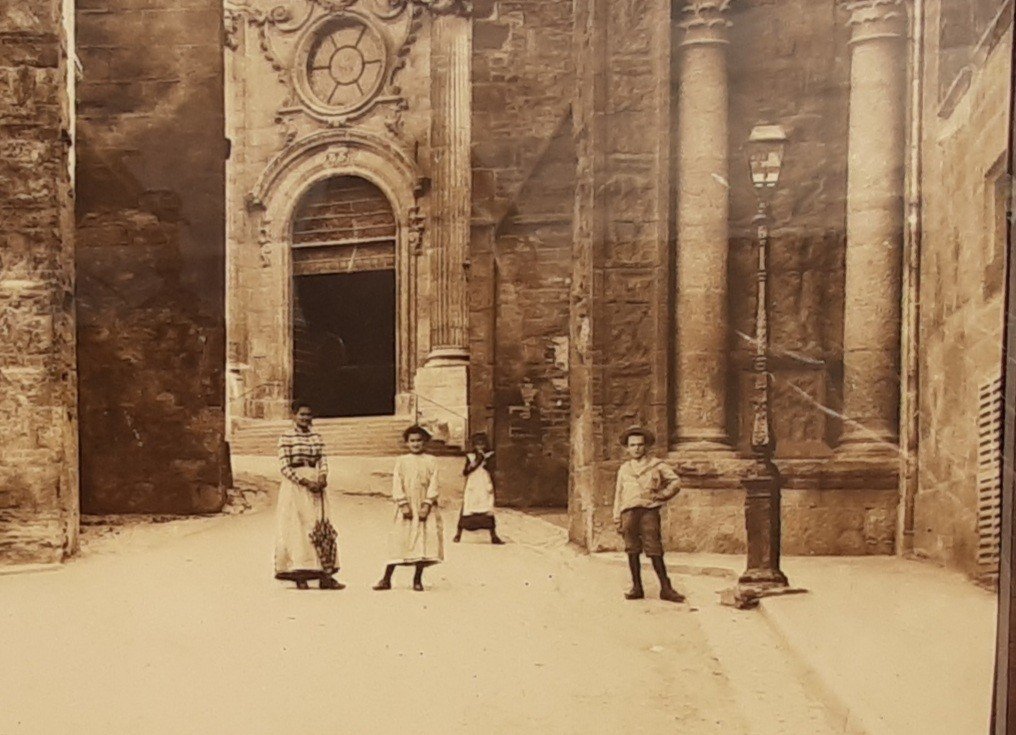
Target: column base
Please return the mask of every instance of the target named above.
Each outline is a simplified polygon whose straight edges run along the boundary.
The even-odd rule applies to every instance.
[[[706,441],[689,441],[672,444],[668,453],[668,459],[674,462],[693,461],[720,461],[737,458],[737,454],[731,445],[722,441]]]
[[[425,367],[438,366],[450,366],[467,365],[469,361],[469,354],[467,350],[455,347],[448,347],[444,348],[436,348],[430,351],[426,359]]]
[[[884,439],[879,438],[843,441],[837,446],[835,451],[836,455],[845,459],[858,459],[881,460],[898,457],[900,449],[894,438],[888,437]]]
[[[431,432],[434,438],[453,446],[464,447],[467,439],[468,425],[468,355],[465,361],[455,354],[437,354],[436,350],[417,372],[414,382],[418,422]]]
[[[789,587],[789,582],[786,576],[780,569],[758,568],[749,568],[739,577],[738,584],[744,587],[749,587],[759,590],[769,590],[778,588]]]

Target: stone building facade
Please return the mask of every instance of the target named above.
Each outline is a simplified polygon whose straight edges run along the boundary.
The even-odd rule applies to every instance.
[[[674,549],[737,552],[745,549],[742,478],[750,430],[756,203],[743,148],[755,123],[778,123],[789,133],[784,174],[774,205],[772,283],[774,415],[784,492],[784,550],[788,553],[891,553],[912,529],[899,513],[901,485],[928,485],[928,473],[910,483],[919,432],[912,417],[930,390],[903,362],[917,352],[907,340],[926,328],[927,308],[916,317],[904,290],[917,282],[903,267],[912,243],[904,220],[915,150],[934,160],[929,138],[913,138],[914,49],[941,56],[926,28],[938,22],[935,7],[895,0],[748,2],[540,2],[509,0],[458,2],[298,2],[279,8],[227,5],[230,137],[230,363],[233,424],[283,417],[301,375],[300,331],[308,317],[298,295],[303,278],[331,277],[337,289],[357,271],[392,270],[395,295],[377,305],[395,312],[389,408],[332,408],[334,417],[381,412],[422,419],[455,445],[470,431],[487,430],[499,448],[499,490],[506,505],[568,505],[572,539],[591,548],[616,548],[608,513],[620,454],[614,438],[631,421],[645,422],[661,437],[660,448],[681,472],[687,490],[667,508],[666,541]],[[386,261],[356,222],[371,222],[369,211],[329,220],[324,232],[305,240],[300,201],[317,181],[356,177],[378,186],[391,207]],[[337,36],[328,71],[315,55],[331,28],[359,28],[378,43],[380,76],[346,106],[319,103],[307,86],[316,66],[338,95],[345,87],[338,57],[368,58]],[[927,197],[924,227],[941,233],[939,203],[957,201],[944,191]],[[957,149],[1001,150],[1005,136],[992,127],[992,140],[956,141]],[[1007,5],[985,0],[979,14],[1004,26]],[[906,518],[936,511],[915,489]],[[1001,318],[995,313],[983,344],[1000,345]],[[984,72],[999,95],[1006,86],[1001,66]],[[984,126],[960,124],[969,136]],[[924,452],[939,452],[929,435]]]
[[[922,553],[975,574],[983,571],[991,524],[992,436],[1001,342],[1006,109],[1012,0],[473,0],[251,0],[245,1],[80,0],[76,7],[80,88],[66,72],[59,15],[7,14],[4,81],[26,103],[3,108],[8,166],[30,166],[39,184],[3,191],[10,218],[0,286],[11,341],[0,366],[2,380],[47,379],[4,392],[1,522],[40,541],[26,555],[57,557],[73,547],[77,498],[77,415],[80,410],[81,507],[90,512],[209,512],[221,505],[228,467],[224,441],[276,430],[294,396],[313,402],[324,423],[373,436],[403,422],[422,421],[452,448],[485,430],[497,445],[499,498],[505,505],[568,507],[571,539],[593,550],[619,547],[609,515],[622,429],[638,420],[657,433],[657,451],[681,473],[685,490],[664,512],[667,547],[687,551],[744,552],[744,488],[751,419],[757,204],[744,147],[755,124],[780,124],[788,136],[782,177],[772,205],[771,326],[775,429],[783,487],[783,549],[788,554]],[[24,471],[27,456],[51,458],[40,473]],[[77,101],[77,145],[56,144],[73,136],[70,101]],[[29,549],[22,537],[4,530],[5,548]],[[76,169],[76,228],[66,219]]]
[[[909,259],[918,276],[907,285],[912,301],[904,346],[911,353],[911,404],[904,403],[904,417],[909,416],[916,454],[903,475],[902,547],[977,576],[992,576],[998,565],[998,434],[1001,423],[1002,354],[1006,252],[1006,213],[1011,204],[1011,187],[1007,172],[1013,2],[981,0],[961,6],[942,0],[930,0],[924,3],[922,73],[917,80],[923,88],[920,124],[915,130],[921,156],[910,201],[919,202],[917,236],[911,239]]]

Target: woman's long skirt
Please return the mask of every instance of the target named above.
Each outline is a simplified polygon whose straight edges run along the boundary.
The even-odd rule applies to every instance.
[[[275,578],[295,581],[320,578],[338,571],[339,561],[337,552],[334,568],[323,568],[310,536],[317,521],[322,518],[322,505],[324,510],[323,517],[331,521],[332,525],[337,528],[335,513],[335,504],[330,497],[331,492],[327,489],[320,493],[315,493],[296,483],[284,478],[280,486],[276,515],[275,560]],[[300,476],[317,479],[316,471],[311,468],[297,468]]]

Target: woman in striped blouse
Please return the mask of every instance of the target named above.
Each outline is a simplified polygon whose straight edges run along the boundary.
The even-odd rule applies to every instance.
[[[344,585],[333,578],[339,569],[337,549],[334,555],[334,562],[324,566],[311,536],[319,520],[327,520],[335,527],[334,504],[327,491],[328,466],[322,436],[312,429],[313,411],[306,403],[296,401],[293,405],[293,428],[282,435],[278,442],[280,469],[282,478],[277,506],[275,557],[275,578],[282,580],[294,581],[298,589],[308,589],[310,580],[318,580],[321,589],[343,589]]]

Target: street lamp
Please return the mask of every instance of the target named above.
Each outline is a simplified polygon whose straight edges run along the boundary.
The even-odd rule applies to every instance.
[[[729,602],[740,607],[751,607],[764,595],[791,593],[787,578],[780,569],[781,523],[781,477],[774,461],[775,439],[771,422],[771,379],[769,367],[769,313],[768,268],[770,215],[769,206],[779,181],[787,137],[782,127],[777,125],[759,125],[752,129],[747,146],[751,178],[758,200],[758,210],[754,218],[758,243],[757,278],[757,295],[754,336],[755,352],[752,364],[754,377],[753,414],[751,437],[751,465],[742,482],[746,492],[745,515],[747,538],[747,569],[741,576]]]

